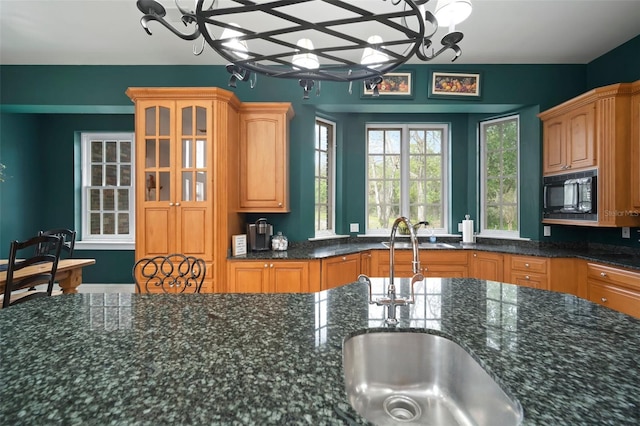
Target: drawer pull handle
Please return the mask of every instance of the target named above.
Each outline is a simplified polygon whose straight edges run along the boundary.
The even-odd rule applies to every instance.
[[[607,274],[605,272],[601,272],[600,275],[602,277],[607,277]]]
[[[607,302],[607,298],[603,297],[602,296],[601,300],[604,304],[605,303]]]
[[[525,263],[525,267],[528,268],[530,267],[529,263]]]

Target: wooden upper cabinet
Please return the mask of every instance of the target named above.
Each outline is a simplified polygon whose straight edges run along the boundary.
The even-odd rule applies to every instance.
[[[240,115],[239,172],[238,181],[239,191],[238,211],[243,212],[277,213],[290,211],[289,198],[289,122],[293,115],[293,110],[290,103],[243,103]]]
[[[595,89],[537,115],[543,120],[543,175],[551,175],[597,168],[597,221],[586,221],[562,219],[544,219],[543,223],[550,223],[606,227],[640,226],[640,217],[634,210],[634,206],[640,205],[640,165],[637,123],[640,112],[633,112],[632,93],[638,103],[637,93],[640,82],[615,84]],[[636,134],[634,141],[633,137],[634,130]]]
[[[596,154],[594,142],[595,138],[595,108],[593,104],[588,104],[544,121],[543,132],[544,136],[543,149],[544,156],[543,169],[544,174],[551,174],[593,167],[596,163]]]
[[[631,101],[631,184],[632,200],[633,206],[636,210],[640,209],[640,81],[633,83]]]

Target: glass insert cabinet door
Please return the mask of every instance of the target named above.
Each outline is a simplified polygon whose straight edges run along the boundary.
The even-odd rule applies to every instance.
[[[207,110],[205,106],[190,105],[180,107],[177,115],[178,125],[176,130],[175,117],[169,107],[153,106],[145,109],[144,167],[145,171],[145,201],[154,202],[163,202],[178,206],[185,202],[206,202],[208,198],[208,133]]]
[[[200,257],[209,263],[213,256],[213,230],[212,145],[212,102],[204,100],[158,100],[140,105],[138,110],[144,117],[142,123],[138,122],[138,133],[144,128],[144,136],[136,139],[143,144],[137,149],[143,159],[139,161],[144,174],[144,195],[137,195],[142,204],[135,207],[141,211],[137,216],[142,227],[137,234],[141,236],[136,246],[137,257],[177,252]],[[138,190],[143,186],[139,180]]]

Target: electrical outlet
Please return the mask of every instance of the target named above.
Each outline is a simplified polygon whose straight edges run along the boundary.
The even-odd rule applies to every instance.
[[[351,223],[350,226],[350,232],[359,232],[359,223]]]
[[[458,225],[458,232],[463,232],[463,227],[462,222],[459,222]]]
[[[622,238],[630,239],[630,227],[622,227]]]
[[[547,225],[546,224],[543,228],[543,234],[546,238],[547,237],[551,236],[551,226]]]

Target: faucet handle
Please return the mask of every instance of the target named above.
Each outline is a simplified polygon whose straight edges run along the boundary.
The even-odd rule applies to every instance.
[[[377,302],[372,299],[372,286],[371,281],[369,277],[361,273],[358,277],[357,281],[361,283],[365,283],[368,285],[369,291],[369,304],[373,304]]]
[[[415,292],[414,287],[417,282],[420,282],[424,280],[424,276],[420,273],[417,273],[412,277],[410,286],[411,288],[410,299],[406,301],[406,304],[411,304],[415,303]]]

